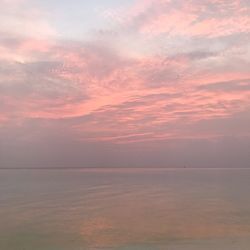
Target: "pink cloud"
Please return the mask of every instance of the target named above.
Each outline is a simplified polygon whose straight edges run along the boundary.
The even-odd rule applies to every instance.
[[[19,51],[22,53],[33,53],[31,52],[39,53],[37,52],[43,53],[50,52],[52,49],[53,45],[53,41],[49,40],[30,39],[24,39],[20,44],[18,50]]]
[[[8,116],[7,118],[5,114],[0,114],[0,128],[1,126],[1,125],[7,122],[8,120]]]
[[[178,129],[176,130],[157,132],[167,126],[172,126],[179,123],[188,125],[204,120],[221,119],[246,109],[249,104],[249,91],[245,90],[241,91],[236,89],[229,92],[224,86],[230,81],[235,81],[236,88],[240,83],[242,79],[250,78],[249,74],[242,72],[209,72],[203,69],[189,77],[188,71],[192,71],[193,55],[179,54],[168,58],[159,56],[139,59],[125,58],[103,47],[75,47],[49,46],[39,43],[33,49],[45,55],[49,55],[49,61],[57,61],[61,63],[44,69],[43,64],[37,64],[37,72],[31,69],[35,74],[38,85],[23,85],[22,81],[34,81],[30,75],[20,75],[18,83],[13,82],[15,75],[11,80],[15,87],[22,86],[28,89],[24,92],[14,92],[10,85],[5,85],[4,90],[9,92],[13,112],[16,117],[24,118],[61,119],[71,119],[83,117],[88,117],[87,121],[73,125],[72,129],[80,134],[85,133],[83,138],[92,141],[132,142],[146,140],[165,140],[187,136]],[[223,80],[225,84],[219,90],[207,87]],[[23,64],[17,71],[25,68],[33,67],[33,64]],[[208,134],[196,136],[207,138]],[[27,54],[31,52],[23,47]]]
[[[193,22],[197,19],[197,15],[192,13],[186,13],[180,10],[175,10],[168,14],[163,14],[154,18],[147,23],[143,24],[141,28],[140,27],[140,32],[153,35],[157,35],[163,33],[169,33],[175,35],[176,35],[180,34],[183,30],[187,30],[187,33],[190,25]]]
[[[130,25],[137,27],[140,32],[152,36],[156,36],[162,34],[166,34],[169,36],[176,36],[193,37],[197,36],[210,38],[230,35],[240,33],[248,33],[250,25],[249,10],[249,4],[237,0],[223,1],[209,1],[199,2],[192,0],[189,1],[176,2],[172,1],[150,1],[143,10],[140,9],[132,15],[131,19],[129,21]]]
[[[185,35],[194,36],[203,36],[212,37],[225,36],[237,33],[246,33],[250,32],[250,17],[248,16],[235,16],[237,17],[233,17],[222,19],[218,18],[214,18],[198,22],[188,27],[189,28],[185,31],[180,32]]]
[[[198,123],[231,117],[235,114],[249,109],[250,101],[250,95],[248,87],[250,76],[248,69],[249,61],[245,55],[237,52],[235,57],[230,51],[232,47],[219,49],[196,49],[196,44],[189,47],[184,45],[178,52],[172,51],[158,55],[151,53],[137,57],[125,54],[122,48],[113,48],[104,42],[68,42],[39,37],[23,38],[17,36],[12,42],[0,41],[1,60],[0,83],[0,96],[3,101],[3,114],[0,118],[2,124],[12,119],[23,121],[27,119],[40,119],[52,121],[60,120],[69,122],[69,128],[76,133],[78,139],[92,141],[111,141],[115,143],[126,143],[159,140],[214,138],[223,134],[215,131],[206,131],[202,133],[194,131],[185,131],[185,127],[191,127]],[[142,36],[146,34],[155,35],[167,33],[175,37],[181,35],[188,37],[199,36],[205,39],[250,31],[249,19],[246,15],[246,9],[237,1],[226,2],[217,0],[215,14],[209,9],[214,7],[215,1],[208,1],[201,3],[194,1],[181,1],[180,6],[176,6],[174,1],[146,1],[146,7],[141,5],[142,1],[132,8],[131,18],[126,25],[130,28],[132,24],[140,31]],[[223,5],[226,13],[218,15]],[[205,43],[202,48],[206,48],[209,44]],[[244,51],[245,47],[239,45]],[[240,12],[236,13],[237,8]]]

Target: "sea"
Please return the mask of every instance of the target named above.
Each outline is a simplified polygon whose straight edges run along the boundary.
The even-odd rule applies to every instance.
[[[175,169],[167,168],[115,168],[51,169],[0,169],[0,250],[7,250],[250,250],[250,169],[240,169],[236,167],[232,169],[179,168]]]

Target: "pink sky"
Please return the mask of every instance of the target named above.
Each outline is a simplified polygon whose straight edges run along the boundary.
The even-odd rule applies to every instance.
[[[250,2],[246,0],[141,0],[119,1],[107,0],[90,3],[79,1],[70,4],[66,1],[14,0],[0,0],[1,6],[0,17],[0,167],[26,167],[47,166],[51,167],[122,166],[156,166],[177,167],[185,165],[197,167],[249,167],[250,151]]]

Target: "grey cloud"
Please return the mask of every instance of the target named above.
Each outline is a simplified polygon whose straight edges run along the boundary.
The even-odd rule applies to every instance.
[[[218,54],[219,53],[204,51],[194,51],[192,52],[191,52],[184,54],[183,55],[188,57],[189,59],[194,60],[198,60],[205,59],[217,56]]]
[[[238,80],[227,81],[221,82],[211,83],[202,85],[197,88],[201,90],[216,91],[223,91],[227,92],[234,91],[249,91],[250,89],[250,79],[240,79]]]

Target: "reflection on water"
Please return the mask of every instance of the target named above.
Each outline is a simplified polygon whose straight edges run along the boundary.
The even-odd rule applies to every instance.
[[[117,250],[166,250],[170,249],[177,250],[183,249],[188,250],[212,249],[216,250],[231,249],[250,250],[250,198],[249,194],[250,186],[250,170],[244,169],[167,169],[85,169],[83,170],[0,170],[0,249],[9,250],[84,250],[106,249]]]

